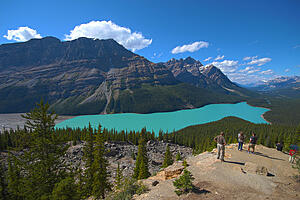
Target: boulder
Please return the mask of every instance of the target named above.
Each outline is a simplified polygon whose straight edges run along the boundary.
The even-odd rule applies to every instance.
[[[163,180],[167,180],[172,179],[177,177],[181,174],[184,169],[184,167],[181,162],[177,162],[172,165],[168,167],[157,173],[157,175],[153,177],[150,177],[150,179]]]

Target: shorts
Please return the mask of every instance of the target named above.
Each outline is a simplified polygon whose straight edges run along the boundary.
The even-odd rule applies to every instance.
[[[250,142],[249,147],[249,148],[253,148],[254,149],[255,148],[255,144],[251,144]]]

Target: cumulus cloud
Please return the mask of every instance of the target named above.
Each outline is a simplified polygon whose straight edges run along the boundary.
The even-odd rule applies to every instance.
[[[224,55],[222,56],[218,55],[214,60],[223,60],[225,56]]]
[[[267,70],[259,72],[264,75],[270,75],[274,73],[273,70],[269,69]]]
[[[73,40],[78,38],[81,37],[93,38],[98,39],[113,39],[124,46],[125,48],[130,49],[134,51],[141,49],[142,49],[148,46],[152,43],[152,39],[147,39],[140,33],[136,32],[132,32],[131,29],[117,25],[111,21],[91,21],[91,22],[84,24],[79,25],[77,26],[72,30],[71,30],[69,35],[65,35],[65,40]]]
[[[8,30],[6,35],[2,36],[4,37],[8,40],[14,40],[18,42],[22,42],[27,41],[33,38],[42,38],[40,34],[37,33],[37,31],[26,26],[27,27],[19,27],[18,29],[14,30]]]
[[[251,61],[246,64],[250,65],[254,65],[261,66],[267,63],[268,62],[269,62],[273,59],[269,58],[265,57],[267,58],[263,58],[257,59],[255,58],[251,60]]]
[[[212,57],[209,57],[203,60],[206,62],[212,59]]]
[[[210,63],[213,65],[219,68],[222,72],[227,73],[231,73],[236,71],[238,67],[238,61],[230,60],[225,60],[221,62],[215,62],[217,61]]]
[[[204,41],[196,41],[198,42],[194,42],[194,43],[181,46],[178,46],[174,48],[171,52],[174,54],[186,52],[193,52],[197,51],[202,48],[207,48],[209,45],[209,43]]]

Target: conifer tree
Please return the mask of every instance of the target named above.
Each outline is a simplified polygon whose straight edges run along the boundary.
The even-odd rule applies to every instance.
[[[68,146],[63,146],[58,137],[54,133],[55,120],[58,116],[53,113],[48,113],[49,108],[49,104],[42,101],[32,111],[21,116],[27,120],[25,126],[31,130],[31,139],[28,150],[22,155],[17,158],[11,154],[11,169],[9,175],[9,189],[16,188],[20,190],[18,195],[23,197],[25,199],[50,199],[55,183],[60,182],[65,176],[67,167],[59,160],[65,153]],[[22,173],[20,173],[20,169],[22,169]]]
[[[123,181],[123,172],[121,168],[120,170],[120,165],[118,161],[118,166],[116,171],[115,184],[116,189],[120,189]]]
[[[100,198],[104,199],[107,192],[111,190],[111,186],[108,179],[109,178],[109,174],[107,169],[108,167],[108,162],[105,157],[105,150],[103,133],[101,133],[101,126],[99,125],[98,131],[95,138],[95,148],[93,153],[94,159],[92,166],[93,173],[92,194],[92,195],[98,199]]]
[[[52,193],[52,198],[50,199],[57,200],[80,200],[80,196],[78,191],[77,186],[74,181],[74,178],[72,177],[67,177],[55,185],[55,186]]]
[[[16,158],[9,155],[8,162],[8,190],[10,199],[24,199],[24,191],[21,190],[21,188],[23,188],[22,184],[21,180],[22,181],[20,174],[20,169],[18,168],[19,164],[17,164],[17,162]],[[16,159],[13,161],[11,160]]]
[[[179,197],[182,194],[188,193],[192,191],[194,187],[192,183],[193,178],[194,179],[191,173],[186,169],[184,169],[184,173],[177,179],[173,182],[173,184],[176,188],[175,192]]]
[[[173,164],[172,154],[171,154],[169,145],[167,145],[165,154],[164,161],[162,167],[164,168],[168,167],[168,166]]]
[[[143,137],[141,137],[139,141],[138,150],[138,154],[136,160],[135,168],[134,171],[133,178],[138,179],[144,179],[149,177],[150,175],[148,167],[148,159],[147,154],[145,141]]]
[[[178,161],[182,160],[180,152],[177,152],[176,157],[176,161]]]
[[[88,197],[92,192],[93,177],[94,171],[93,173],[92,165],[94,161],[94,154],[93,156],[94,148],[94,140],[95,140],[93,128],[92,128],[90,122],[89,125],[87,135],[86,142],[83,149],[84,154],[83,155],[83,159],[85,162],[85,168],[84,175],[83,179],[82,179],[84,183],[80,183],[83,185],[82,191],[81,191],[83,196]]]
[[[4,169],[4,164],[0,163],[0,199],[7,199],[6,186],[7,188],[6,183],[6,177]]]

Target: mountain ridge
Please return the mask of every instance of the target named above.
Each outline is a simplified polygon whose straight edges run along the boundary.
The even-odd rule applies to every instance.
[[[231,82],[220,70],[213,66],[206,68],[200,62],[190,57],[178,60],[174,59],[165,63],[154,63],[143,57],[129,51],[112,39],[102,40],[87,38],[80,38],[70,41],[61,41],[53,36],[40,39],[33,39],[26,42],[5,44],[0,45],[0,96],[0,112],[4,113],[15,112],[26,112],[33,107],[36,102],[43,98],[51,104],[51,108],[60,114],[89,114],[130,112],[147,113],[151,112],[168,111],[197,107],[212,103],[226,103],[244,101],[249,93],[244,89]],[[179,71],[177,75],[175,70]]]

